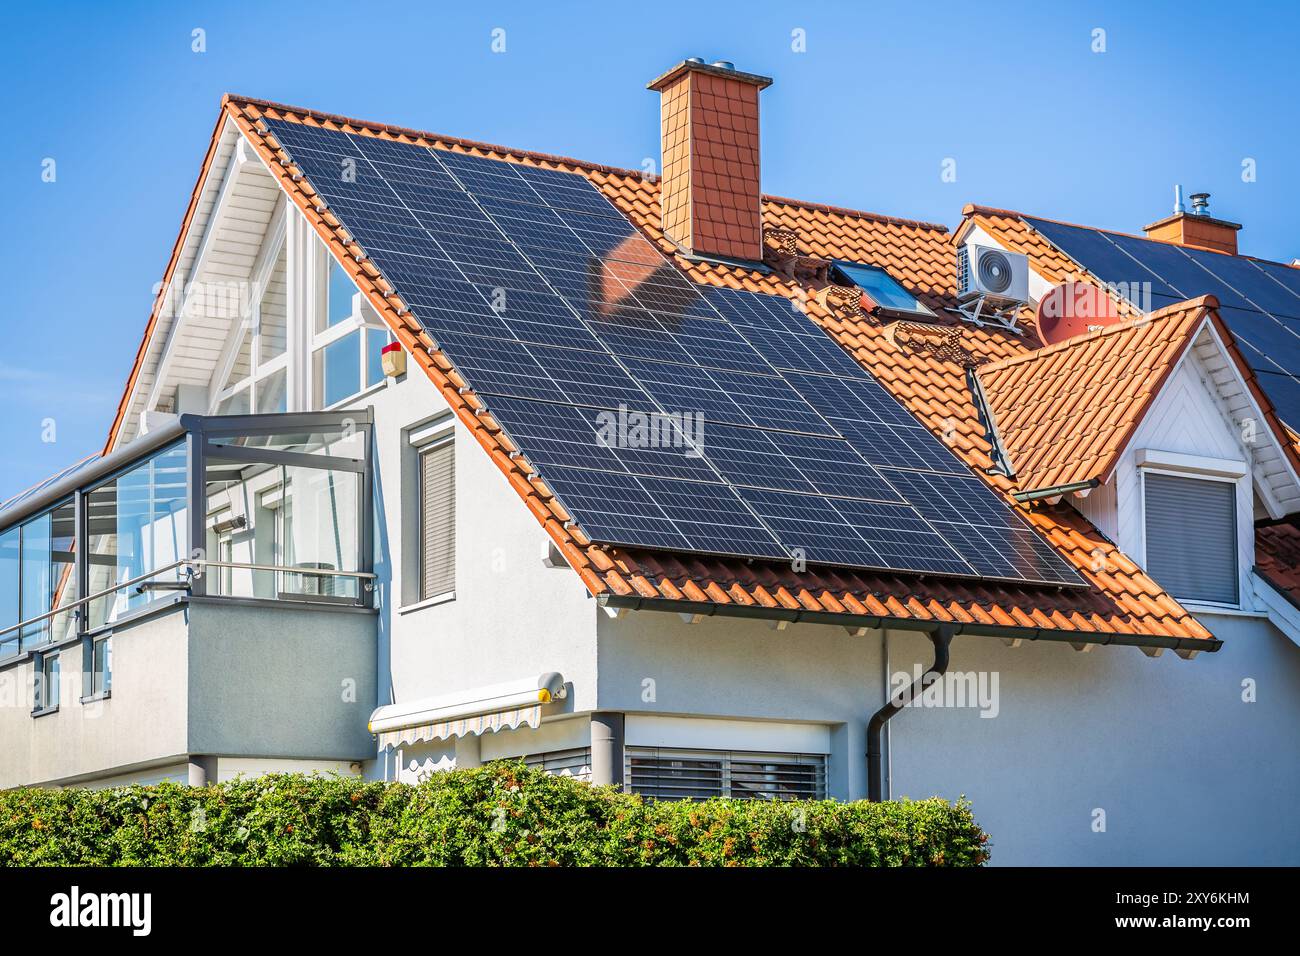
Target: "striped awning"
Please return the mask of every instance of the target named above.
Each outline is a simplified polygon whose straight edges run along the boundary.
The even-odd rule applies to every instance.
[[[521,725],[537,728],[540,724],[541,706],[539,702],[530,706],[450,720],[445,720],[379,733],[378,741],[381,748],[400,746],[404,744],[445,739],[496,731],[503,728],[515,729]]]
[[[563,677],[554,671],[540,675],[403,704],[392,704],[377,708],[371,715],[368,728],[377,738],[381,748],[396,747],[422,741],[442,740],[525,726],[536,728],[540,725],[543,705],[565,698],[567,692]]]

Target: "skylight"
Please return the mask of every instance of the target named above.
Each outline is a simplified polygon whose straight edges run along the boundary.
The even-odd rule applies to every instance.
[[[935,314],[907,290],[884,269],[874,266],[844,261],[836,261],[834,265],[836,272],[850,283],[857,285],[882,312],[902,317],[933,318]]]

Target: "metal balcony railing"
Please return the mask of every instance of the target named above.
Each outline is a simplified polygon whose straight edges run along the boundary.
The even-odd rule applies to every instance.
[[[187,416],[113,454],[77,469],[0,510],[0,614],[16,613],[0,623],[0,659],[23,655],[34,628],[33,646],[49,646],[56,618],[70,622],[58,639],[93,634],[154,605],[153,593],[169,589],[197,596],[257,598],[371,606],[375,575],[372,571],[372,417],[367,409],[343,412],[211,417]],[[150,561],[151,555],[166,563],[102,587],[93,587],[109,573],[119,576]],[[233,575],[249,593],[233,594]],[[220,571],[226,578],[209,588],[212,575]],[[273,585],[252,587],[268,574]]]

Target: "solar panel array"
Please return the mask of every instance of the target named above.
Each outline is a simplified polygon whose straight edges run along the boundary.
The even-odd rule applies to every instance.
[[[698,286],[685,278],[584,176],[268,119],[269,129],[586,534],[595,542],[707,554],[1065,585],[1083,584],[1073,569],[1000,498],[961,464],[855,361],[787,299]]]
[[[1152,240],[1026,217],[1025,221],[1071,259],[1104,282],[1116,284],[1137,307],[1157,309],[1206,294],[1214,294],[1220,302],[1220,314],[1243,349],[1243,353],[1265,391],[1285,422],[1300,428],[1300,270],[1275,263],[1195,249]],[[1143,290],[1149,290],[1151,302],[1142,301]]]

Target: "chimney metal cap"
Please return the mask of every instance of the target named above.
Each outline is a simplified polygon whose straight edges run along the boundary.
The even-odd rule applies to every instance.
[[[649,90],[660,91],[687,72],[695,72],[706,73],[754,85],[761,90],[771,85],[773,81],[771,77],[739,71],[728,61],[717,61],[711,64],[704,63],[699,57],[692,57],[681,62],[646,85]]]

